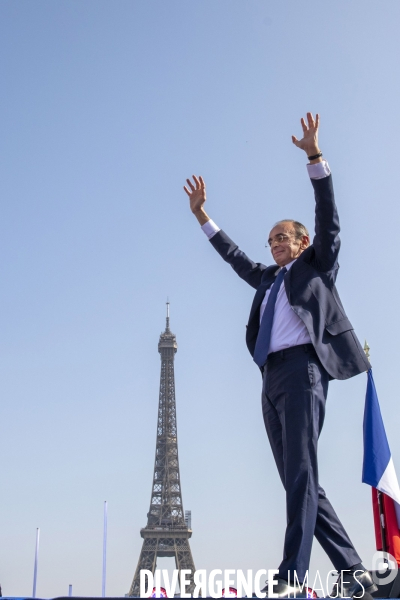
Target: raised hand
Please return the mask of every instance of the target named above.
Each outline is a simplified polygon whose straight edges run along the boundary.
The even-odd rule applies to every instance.
[[[194,183],[192,183],[190,179],[186,179],[188,185],[183,188],[189,197],[190,203],[190,208],[193,213],[196,217],[201,225],[207,222],[209,219],[208,215],[204,212],[204,204],[206,200],[206,192],[205,183],[202,177],[193,175],[193,179]]]
[[[301,124],[303,131],[303,138],[299,140],[294,136],[292,136],[292,142],[299,148],[303,150],[307,153],[307,156],[312,156],[320,152],[318,142],[319,114],[316,114],[315,121],[312,113],[307,113],[307,124],[303,117],[301,120]]]
[[[193,174],[194,186],[190,179],[186,180],[188,185],[183,188],[189,197],[190,201],[190,208],[193,213],[198,212],[203,206],[206,200],[206,192],[204,180],[201,176],[198,177]]]

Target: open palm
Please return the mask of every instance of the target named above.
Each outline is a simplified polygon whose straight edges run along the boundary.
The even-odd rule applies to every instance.
[[[193,213],[200,211],[204,204],[206,200],[206,190],[204,181],[202,177],[193,176],[194,185],[190,179],[186,179],[188,186],[184,186],[185,191],[189,197],[190,201],[190,208]]]
[[[319,153],[318,141],[319,115],[320,114],[316,114],[315,121],[312,113],[307,113],[307,124],[303,117],[301,120],[301,124],[303,131],[303,138],[299,140],[294,136],[292,136],[292,140],[295,145],[306,152],[310,156]]]

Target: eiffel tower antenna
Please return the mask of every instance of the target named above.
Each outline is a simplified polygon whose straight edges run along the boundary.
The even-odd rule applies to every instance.
[[[169,314],[169,309],[170,305],[169,300],[167,297],[166,307],[167,305],[167,310],[166,325],[166,329],[165,331],[169,333],[170,332],[169,321],[170,321]]]
[[[189,522],[185,522],[182,500],[178,453],[174,371],[174,356],[177,351],[176,337],[169,329],[169,301],[167,300],[166,330],[160,335],[158,350],[161,356],[161,369],[155,461],[152,489],[147,525],[139,531],[143,541],[142,548],[133,580],[128,596],[140,596],[140,571],[145,568],[154,574],[157,564],[157,557],[175,557],[176,570],[190,569],[191,575],[185,579],[191,583],[186,586],[186,592],[192,594],[195,588],[194,579],[195,568],[189,543],[192,532]]]

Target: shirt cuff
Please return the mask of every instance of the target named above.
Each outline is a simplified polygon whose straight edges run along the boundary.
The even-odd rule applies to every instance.
[[[216,233],[220,231],[220,229],[210,218],[210,220],[205,223],[205,224],[200,227],[207,236],[210,240]]]
[[[325,159],[323,161],[318,163],[312,164],[307,164],[308,175],[312,179],[321,179],[326,177],[330,175],[331,173],[328,163]]]

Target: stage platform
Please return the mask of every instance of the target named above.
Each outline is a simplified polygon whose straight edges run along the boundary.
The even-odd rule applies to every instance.
[[[364,600],[385,600],[393,598],[400,598],[400,570],[395,578],[391,583],[384,585],[379,585],[378,591],[371,595],[366,593],[362,598]],[[21,597],[3,596],[0,600],[105,600],[99,596],[62,596],[50,598],[34,598],[27,596]],[[128,596],[119,596],[115,597],[111,596],[105,596],[106,600],[127,600]],[[371,571],[378,579],[383,576],[378,572]],[[320,600],[332,600],[334,599],[328,596],[326,597],[320,597]],[[175,595],[173,600],[180,600],[180,595]],[[206,597],[203,597],[203,600],[211,600],[210,596]],[[220,597],[220,600],[225,600],[226,597]],[[248,598],[247,596],[237,598]],[[230,598],[234,598],[234,596],[229,596]],[[254,594],[252,597],[257,598]]]
[[[26,596],[21,597],[3,596],[1,600],[105,600],[101,597],[89,596],[63,596],[51,598],[34,598]],[[372,600],[372,598],[375,600],[387,600],[395,596],[372,596],[366,593],[362,598],[362,600]],[[127,599],[126,595],[121,597],[104,597],[108,600],[125,600]],[[329,596],[327,597],[320,597],[319,600],[335,600]],[[220,597],[212,600],[225,600],[225,597]],[[174,596],[174,600],[180,600],[181,596]],[[247,599],[250,597],[244,596],[242,597],[237,597],[240,599]],[[211,597],[203,597],[203,600],[211,600]],[[254,595],[253,598],[257,598]],[[279,600],[285,600],[284,598]],[[292,598],[287,600],[293,600]],[[187,599],[181,599],[184,600],[189,600]]]

